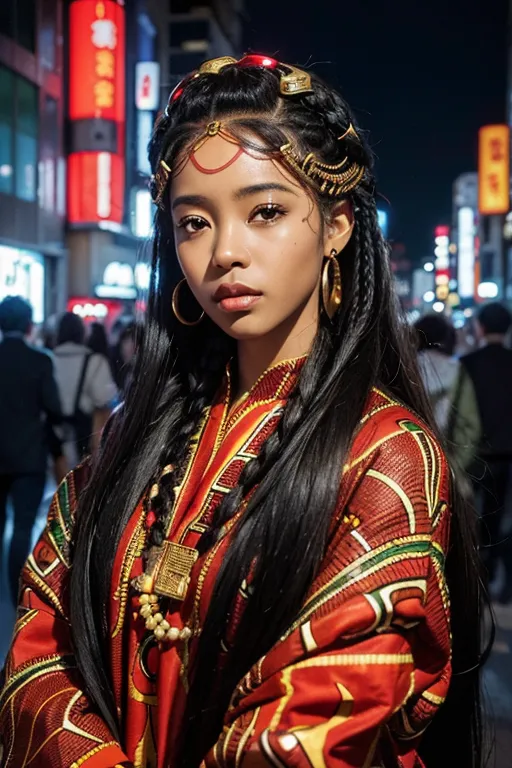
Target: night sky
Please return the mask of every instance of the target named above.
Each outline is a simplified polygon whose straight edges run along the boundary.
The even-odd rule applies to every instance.
[[[370,142],[377,156],[378,190],[391,204],[391,237],[405,243],[410,257],[418,260],[430,256],[434,226],[451,221],[452,181],[462,172],[477,170],[477,130],[482,124],[505,121],[507,49],[507,0],[390,0],[354,0],[350,3],[339,0],[313,0],[307,13],[305,0],[246,0],[245,47],[275,56],[291,63],[312,65],[317,73],[339,88],[355,112],[361,128],[370,129]]]

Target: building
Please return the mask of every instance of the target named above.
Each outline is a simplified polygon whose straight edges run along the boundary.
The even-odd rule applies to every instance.
[[[160,102],[157,26],[144,0],[71,0],[67,16],[69,95],[68,101],[69,137],[68,145],[67,242],[69,253],[68,288],[68,308],[86,319],[100,317],[108,324],[124,313],[133,314],[137,292],[137,263],[143,237],[147,237],[151,231],[152,210],[147,185],[149,174],[145,153],[140,150],[141,138],[147,144]],[[144,275],[139,282],[148,283]]]
[[[150,170],[147,158],[147,147],[158,112],[163,108],[176,81],[207,58],[238,52],[236,45],[241,33],[236,7],[240,0],[201,3],[201,8],[178,0],[167,5],[157,0],[71,0],[69,17],[69,79],[70,85],[69,116],[71,123],[68,169],[69,308],[85,317],[103,317],[110,323],[120,314],[133,312],[139,288],[145,288],[149,281],[148,269],[139,259],[151,230],[154,211],[148,189]],[[83,87],[87,66],[88,88]],[[92,30],[86,37],[83,29]]]
[[[227,55],[241,57],[243,0],[170,0],[169,51],[169,69],[171,86],[175,85],[183,76],[197,68],[204,60]]]
[[[64,103],[63,0],[3,0],[0,4],[0,299],[9,294],[22,295],[33,304],[35,322],[42,322],[44,317],[63,308],[66,281],[65,212]]]
[[[209,57],[241,53],[241,0],[201,0],[201,6],[179,0],[168,3],[153,0],[2,0],[0,6],[0,297],[15,293],[26,296],[34,304],[36,322],[67,308],[87,319],[103,318],[108,324],[122,313],[133,314],[138,290],[148,284],[148,270],[138,261],[151,230],[154,210],[148,190],[147,146],[157,114],[163,108],[176,80]]]

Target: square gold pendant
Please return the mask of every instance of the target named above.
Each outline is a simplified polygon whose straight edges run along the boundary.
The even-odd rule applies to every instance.
[[[154,591],[159,594],[175,600],[181,601],[185,598],[190,580],[191,571],[199,555],[196,549],[165,540],[162,546],[163,551],[155,570],[154,581]]]

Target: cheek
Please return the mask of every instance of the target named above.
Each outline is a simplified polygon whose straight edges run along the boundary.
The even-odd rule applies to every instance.
[[[204,281],[210,258],[208,246],[199,240],[181,243],[177,247],[177,255],[180,266],[184,275],[194,292],[199,288]]]

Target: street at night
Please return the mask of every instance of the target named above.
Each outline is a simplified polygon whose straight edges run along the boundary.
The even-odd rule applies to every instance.
[[[512,0],[412,3],[248,0],[0,0],[0,768],[512,768]]]

